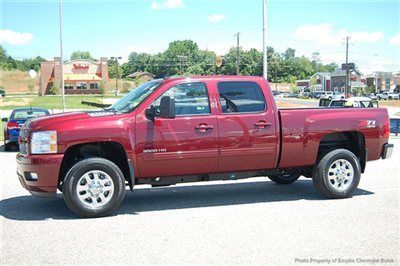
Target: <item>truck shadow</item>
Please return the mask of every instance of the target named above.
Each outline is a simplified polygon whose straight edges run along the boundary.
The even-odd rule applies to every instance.
[[[284,201],[313,200],[328,200],[319,195],[312,184],[312,180],[300,180],[293,184],[288,186],[278,185],[272,182],[258,182],[235,183],[172,187],[135,189],[133,193],[128,191],[120,209],[117,214],[128,214],[135,215],[145,212],[181,209],[201,208],[208,207],[239,205],[257,203],[266,203]],[[6,199],[0,201],[1,216],[14,220],[30,220],[63,219],[75,219],[79,218],[70,211],[66,205],[62,196],[59,193],[56,198],[50,199],[38,199],[31,196],[22,196]],[[354,192],[354,196],[362,196],[374,194],[375,193],[362,189],[358,189]]]

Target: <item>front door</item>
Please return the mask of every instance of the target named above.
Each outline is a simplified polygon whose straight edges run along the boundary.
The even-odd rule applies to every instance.
[[[138,164],[140,177],[153,177],[186,175],[207,173],[216,171],[218,160],[218,128],[216,115],[211,114],[210,106],[207,88],[206,84],[201,82],[194,82],[179,84],[171,87],[152,104],[158,110],[161,97],[166,96],[174,97],[176,106],[176,117],[173,119],[167,119],[156,117],[154,122],[146,118],[144,113],[137,115],[136,122],[137,164]]]
[[[278,139],[274,112],[274,108],[266,106],[266,96],[258,83],[245,81],[229,82],[218,82],[217,87],[219,95],[221,114],[218,116],[220,148],[220,159],[218,167],[218,171],[223,172],[268,169],[275,167],[278,151]]]

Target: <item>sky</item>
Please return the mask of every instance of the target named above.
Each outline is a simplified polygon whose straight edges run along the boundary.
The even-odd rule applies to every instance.
[[[89,51],[96,58],[102,57],[121,56],[125,62],[131,51],[154,53],[162,52],[168,47],[168,43],[175,40],[190,39],[196,42],[201,49],[213,50],[218,54],[223,54],[236,44],[235,33],[240,32],[240,46],[246,50],[252,48],[262,50],[262,0],[107,0],[63,0],[63,35],[64,57],[68,59],[72,52],[78,50]],[[267,45],[273,47],[280,52],[284,52],[288,47],[296,49],[296,55],[311,57],[312,52],[319,52],[321,61],[325,63],[335,62],[340,65],[345,59],[345,46],[343,40],[346,36],[350,36],[349,61],[355,63],[365,75],[376,71],[400,71],[400,0],[385,1],[375,0],[354,1],[336,0],[267,0]],[[19,59],[40,56],[49,59],[60,55],[58,0],[1,0],[1,13],[0,38],[1,44],[12,57]]]

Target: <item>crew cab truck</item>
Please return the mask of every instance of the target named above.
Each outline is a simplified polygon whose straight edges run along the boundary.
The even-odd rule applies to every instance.
[[[78,215],[84,217],[96,217],[109,215],[116,212],[124,198],[126,186],[133,190],[135,185],[148,184],[155,186],[166,186],[184,182],[193,182],[217,180],[231,180],[265,175],[278,184],[289,184],[295,182],[301,175],[312,179],[317,190],[328,198],[349,198],[357,186],[368,161],[389,158],[394,146],[388,143],[390,128],[387,110],[382,108],[304,109],[277,109],[268,81],[260,77],[232,76],[213,76],[208,77],[174,78],[150,81],[138,87],[107,109],[99,111],[75,112],[57,114],[28,121],[21,129],[19,140],[20,151],[17,155],[17,173],[22,186],[37,196],[54,196],[59,188],[69,208]]]

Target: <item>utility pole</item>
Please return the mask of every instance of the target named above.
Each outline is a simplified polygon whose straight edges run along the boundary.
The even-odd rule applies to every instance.
[[[267,13],[267,4],[266,0],[263,0],[263,27],[262,25],[263,31],[263,76],[267,81],[267,76],[268,72],[267,67],[268,64],[267,59],[267,49],[266,44],[267,46],[266,39],[266,31]]]
[[[239,58],[240,48],[239,44],[240,46],[240,34],[238,31],[238,33],[234,35],[237,37],[237,41],[236,56],[236,74],[239,75],[240,75],[240,63]]]
[[[177,56],[180,62],[180,75],[183,75],[183,65],[185,61],[186,61],[188,57],[184,55],[179,55]]]
[[[59,23],[60,41],[60,59],[61,77],[61,84],[62,102],[62,111],[65,112],[65,99],[64,80],[64,76],[63,65],[64,67],[63,60],[63,47],[62,28],[62,0],[59,0]]]
[[[348,54],[349,42],[350,36],[346,36],[346,66],[346,76],[345,93],[345,98],[347,98],[347,95],[349,83],[349,73],[348,58]]]
[[[118,57],[111,57],[112,60],[115,60],[116,66],[116,75],[115,80],[116,78],[116,83],[115,96],[117,96],[119,92],[118,87],[119,70],[119,64],[118,60],[123,58],[120,56]]]

